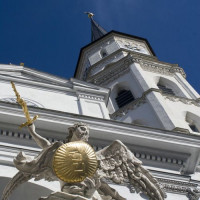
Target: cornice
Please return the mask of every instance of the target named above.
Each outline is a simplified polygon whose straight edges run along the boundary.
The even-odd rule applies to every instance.
[[[42,88],[44,90],[59,92],[63,93],[69,92],[73,92],[72,86],[72,82],[70,85],[70,88],[68,83],[66,86],[62,85],[58,85],[48,82],[50,83],[45,82],[37,81],[39,80],[24,79],[20,77],[8,76],[0,75],[0,81],[3,82],[10,83],[10,81],[14,81],[13,82],[24,87],[25,86],[29,86],[37,88]]]
[[[49,83],[62,85],[69,86],[71,85],[68,79],[62,78],[55,75],[50,74],[46,72],[42,72],[34,69],[22,66],[15,65],[11,64],[10,65],[0,64],[0,74],[3,75],[7,75],[3,73],[5,72],[9,73],[10,72],[18,72],[22,74],[24,74],[30,77],[35,78],[36,81],[41,80],[39,81],[47,82]],[[22,78],[23,78],[23,76],[19,77]]]
[[[178,132],[185,133],[186,134],[190,134],[189,130],[184,128],[176,127],[173,129],[173,131]]]
[[[152,142],[163,141],[166,143],[174,144],[174,140],[176,140],[176,146],[178,141],[181,141],[177,144],[189,146],[192,148],[199,148],[199,142],[198,140],[199,136],[190,134],[186,136],[186,135],[176,132],[148,127],[136,126],[132,124],[125,123],[117,121],[87,116],[70,113],[41,108],[31,107],[30,105],[29,110],[32,117],[37,114],[41,116],[37,122],[37,128],[46,131],[50,130],[53,133],[57,131],[57,127],[60,126],[59,134],[65,133],[67,128],[77,122],[82,122],[90,125],[90,129],[94,138],[100,139],[104,139],[104,135],[106,132],[107,141],[111,141],[115,138],[121,139],[123,136],[123,141],[128,144],[129,144],[131,138],[135,138],[133,142],[136,142],[141,139],[141,145],[143,145],[143,142],[147,140],[152,140]],[[0,109],[1,113],[4,113],[1,120],[6,120],[10,119],[10,121],[16,129],[16,124],[20,124],[23,120],[24,116],[19,106],[15,104],[11,103],[6,103],[0,102]],[[8,125],[9,127],[12,125]]]
[[[129,53],[127,56],[114,63],[109,64],[108,66],[104,68],[104,70],[93,76],[88,78],[87,81],[93,83],[97,85],[104,86],[110,82],[111,82],[124,74],[129,72],[130,69],[129,66],[132,62],[133,63],[132,58]],[[115,65],[115,67],[114,68],[111,66]]]
[[[87,94],[79,93],[78,96],[79,100],[81,98],[92,100],[99,101],[105,101],[105,98],[101,96]]]
[[[175,165],[180,169],[181,169],[186,160],[186,158],[178,159],[172,156],[173,157],[165,156],[163,154],[163,156],[159,154],[160,155],[150,152],[151,151],[145,152],[140,152],[136,150],[135,152],[134,150],[134,154],[135,156],[143,161],[149,161],[156,162],[161,164],[162,163],[166,165],[167,164],[171,165]]]
[[[183,194],[186,194],[189,198],[189,200],[198,200],[198,197],[197,199],[193,199],[190,197],[196,196],[200,191],[198,188],[197,190],[198,184],[192,183],[188,181],[182,181],[171,179],[160,178],[158,177],[156,178],[163,189],[167,192]]]
[[[200,191],[198,188],[197,190],[198,184],[191,183],[187,181],[188,182],[174,180],[172,179],[167,179],[156,177],[156,179],[163,190],[168,193],[174,193],[178,194],[185,195],[190,198],[188,199],[191,200],[198,200],[200,196]],[[135,193],[135,189],[127,180],[120,185],[122,185],[128,187],[131,193]],[[107,183],[114,184],[110,180],[106,180]],[[192,198],[194,197],[199,197],[197,198]]]
[[[183,159],[179,159],[171,157],[158,155],[154,154],[150,152],[146,153],[144,152],[134,151],[134,155],[138,158],[144,160],[142,161],[148,160],[146,161],[151,161],[159,163],[166,163],[172,165],[177,165],[180,169],[184,162],[184,160]],[[12,138],[16,138],[17,140],[21,140],[25,141],[29,140],[29,141],[33,140],[33,139],[29,133],[27,131],[26,133],[18,131],[19,132],[9,130],[7,129],[1,129],[0,132],[0,136],[6,137],[8,139],[6,140],[11,140]],[[46,137],[47,140],[52,143],[52,142],[59,141],[64,142],[66,141],[60,138],[50,137]],[[95,150],[97,151],[102,148],[103,148],[102,146],[92,145]],[[13,149],[17,149],[15,148],[13,147]],[[1,144],[0,147],[2,146]]]
[[[114,52],[115,53],[110,54],[104,58],[103,58],[99,61],[93,65],[89,67],[87,73],[87,77],[90,77],[94,75],[94,71],[97,69],[102,70],[108,65],[115,63],[119,60],[120,56],[122,56],[125,52],[125,54],[129,53],[125,51],[124,52],[120,49]],[[113,61],[114,60],[116,61]]]
[[[140,64],[141,68],[146,71],[149,71],[161,74],[169,75],[171,76],[175,73],[177,72],[181,74],[185,79],[186,75],[184,71],[184,70],[177,65],[173,64],[165,63],[157,60],[157,58],[150,56],[137,53],[129,52],[128,55],[121,59],[113,63],[111,63],[104,67],[104,70],[103,70],[96,74],[90,77],[88,77],[86,81],[99,85],[105,86],[107,84],[113,81],[126,73],[128,73],[130,69],[129,70],[129,65],[135,62]]]
[[[146,71],[155,72],[161,74],[168,75],[172,75],[177,72],[181,74],[185,79],[186,77],[186,75],[183,69],[176,64],[170,64],[159,61],[155,63],[156,62],[152,62],[148,60],[140,60],[140,62],[139,62],[142,68]]]
[[[166,99],[167,99],[174,102],[181,102],[188,105],[194,105],[198,107],[200,107],[200,103],[198,99],[192,99],[181,97],[176,96],[167,94],[165,94],[161,92],[162,94],[165,98]]]
[[[116,51],[103,58],[96,63],[91,66],[90,65],[87,72],[87,76],[88,78],[94,75],[91,73],[96,70],[94,69],[101,68],[103,65],[103,70],[108,65],[112,65],[112,64],[117,62],[119,60],[112,62],[113,59],[116,59],[121,56],[120,55],[124,54],[125,55],[130,54],[136,56],[138,58],[145,59],[151,61],[158,61],[157,57],[151,55],[141,54],[143,53],[134,52],[130,50],[123,48],[121,48]]]

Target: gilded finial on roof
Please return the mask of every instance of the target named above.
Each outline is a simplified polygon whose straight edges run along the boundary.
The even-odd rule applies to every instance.
[[[88,15],[89,18],[93,18],[94,14],[90,12],[83,12]]]

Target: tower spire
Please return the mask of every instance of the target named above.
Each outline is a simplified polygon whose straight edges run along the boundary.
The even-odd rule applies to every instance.
[[[107,31],[98,24],[96,23],[97,22],[92,19],[94,18],[91,18],[91,42],[92,42],[100,38],[106,34],[107,34]]]
[[[85,12],[85,14],[87,14],[91,21],[91,42],[92,42],[100,38],[106,34],[107,34],[107,31],[98,24],[97,23],[93,18],[94,14],[90,12]]]

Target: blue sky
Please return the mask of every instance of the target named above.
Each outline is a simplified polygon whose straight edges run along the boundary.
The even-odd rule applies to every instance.
[[[200,41],[200,0],[100,0],[5,0],[0,0],[0,63],[6,64],[10,63],[17,64],[24,62],[25,66],[60,76],[66,78],[72,77],[74,73],[80,49],[80,48],[88,44],[91,38],[90,29],[90,22],[86,15],[82,14],[85,10],[95,13],[94,19],[103,27],[108,31],[114,30],[142,37],[147,38],[155,52],[159,60],[171,63],[178,63],[185,71],[187,75],[187,79],[196,90],[200,93],[200,53],[199,49]]]

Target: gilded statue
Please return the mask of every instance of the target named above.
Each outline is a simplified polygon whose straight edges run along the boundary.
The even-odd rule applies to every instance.
[[[156,179],[151,175],[149,171],[144,168],[141,161],[137,159],[134,155],[121,141],[117,140],[110,145],[96,152],[88,147],[89,131],[89,127],[85,124],[81,123],[77,123],[70,127],[68,132],[68,136],[65,144],[58,141],[51,143],[46,139],[37,133],[33,121],[29,121],[28,128],[30,134],[37,144],[42,150],[35,158],[25,155],[25,153],[21,152],[14,158],[14,163],[19,172],[13,177],[5,188],[3,193],[2,200],[7,200],[12,191],[19,185],[26,182],[32,178],[36,181],[43,179],[50,181],[60,181],[60,191],[55,192],[46,197],[42,197],[38,200],[118,200],[125,200],[127,196],[122,197],[119,193],[108,184],[108,180],[116,184],[121,184],[129,182],[130,185],[134,187],[136,192],[143,192],[151,200],[164,200],[165,194]],[[75,177],[76,174],[69,178],[69,176],[62,173],[69,166],[67,162],[71,162],[75,168],[77,173],[82,173],[80,180]],[[87,148],[90,150],[91,159],[85,160],[84,154]],[[85,171],[88,168],[93,169],[90,174]],[[64,160],[56,160],[56,154],[60,158],[64,159]],[[59,168],[60,163],[64,163],[63,168]],[[77,148],[77,150],[71,149],[74,144]],[[87,167],[91,161],[91,167]],[[85,149],[82,147],[86,146]],[[67,159],[65,160],[65,155]]]

